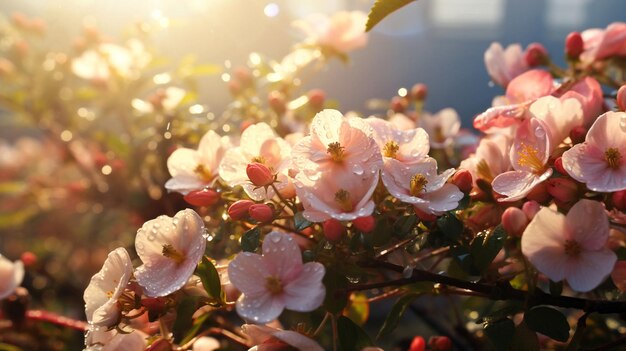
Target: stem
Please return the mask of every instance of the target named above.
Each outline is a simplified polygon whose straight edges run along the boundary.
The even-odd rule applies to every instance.
[[[328,320],[331,316],[331,314],[327,312],[324,317],[320,324],[313,334],[313,337],[317,336],[322,330]]]
[[[332,335],[333,347],[333,351],[337,351],[338,334],[337,321],[335,316],[333,315],[331,315]]]
[[[281,224],[275,223],[270,223],[267,225],[279,228],[298,235],[315,243],[318,241],[313,238],[313,237],[296,230],[287,226]]]
[[[76,320],[56,314],[55,313],[41,310],[30,310],[26,312],[26,318],[30,320],[46,322],[54,324],[62,327],[66,327],[72,329],[84,332],[88,329],[88,325],[85,321]]]
[[[280,193],[274,184],[275,183],[271,183],[270,185],[274,191],[277,197],[287,206],[291,209],[294,215],[297,213],[297,208],[294,207],[296,206],[292,206]]]

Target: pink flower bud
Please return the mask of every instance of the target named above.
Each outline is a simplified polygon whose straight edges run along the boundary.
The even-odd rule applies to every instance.
[[[543,65],[547,65],[550,61],[549,55],[546,49],[542,44],[538,43],[532,43],[528,45],[524,54],[524,58],[529,67],[533,67]]]
[[[213,189],[205,188],[205,189],[193,191],[184,196],[184,200],[188,203],[194,206],[211,206],[217,203],[220,199],[220,194]]]
[[[248,213],[250,217],[258,222],[263,223],[267,223],[272,221],[274,217],[273,211],[271,207],[265,204],[252,204],[248,209]]]
[[[231,204],[227,211],[232,220],[240,220],[246,218],[248,215],[248,209],[255,203],[250,200],[239,200],[232,204]]]
[[[27,251],[22,253],[20,259],[25,267],[30,267],[34,266],[37,262],[38,258],[35,254],[29,251]]]
[[[271,109],[279,115],[285,114],[286,110],[286,103],[284,95],[278,91],[271,91],[269,94],[268,98],[268,102]]]
[[[577,183],[573,180],[568,178],[552,178],[547,181],[547,192],[558,202],[565,204],[575,202],[579,197],[579,191]]]
[[[529,221],[525,213],[521,209],[514,207],[509,207],[503,212],[501,220],[503,228],[509,234],[515,236],[521,236],[527,226]]]
[[[541,208],[540,204],[535,201],[528,201],[523,204],[522,209],[522,210],[525,214],[529,222],[530,221],[531,221],[539,211]]]
[[[333,218],[324,221],[322,225],[325,237],[328,241],[332,242],[336,242],[342,239],[346,232],[346,228],[341,224],[341,222]]]
[[[427,213],[418,208],[419,207],[414,206],[414,212],[420,220],[424,221],[429,222],[435,221],[437,218],[437,216],[433,214]]]
[[[567,171],[564,169],[563,164],[562,157],[558,157],[554,162],[554,168],[560,173],[564,175],[568,175]]]
[[[470,171],[465,169],[460,169],[452,176],[451,183],[455,185],[464,193],[468,193],[471,191],[473,184],[473,179]]]
[[[410,347],[408,351],[425,351],[426,349],[426,343],[425,339],[421,336],[418,336],[414,337],[410,345]]]
[[[565,44],[565,52],[568,57],[572,59],[577,59],[584,50],[584,43],[581,34],[577,32],[572,32],[566,37]]]
[[[614,192],[612,195],[612,202],[615,207],[619,210],[623,212],[626,212],[626,190],[622,190],[620,191]]]
[[[452,343],[450,339],[446,336],[434,336],[429,339],[429,345],[433,351],[448,351],[452,350]]]
[[[375,221],[374,217],[370,215],[371,216],[360,217],[356,219],[352,222],[354,226],[355,227],[360,231],[366,233],[373,231],[375,227]]]
[[[313,89],[308,92],[307,95],[309,103],[310,106],[316,110],[321,110],[324,106],[324,104],[326,97],[324,90],[318,89]]]
[[[258,162],[254,162],[247,165],[246,171],[247,175],[250,180],[255,186],[262,187],[271,185],[274,181],[274,176],[269,168],[263,164]]]
[[[390,109],[394,112],[397,113],[402,113],[407,109],[408,105],[408,101],[406,98],[398,96],[394,96],[391,101],[390,105]]]
[[[426,85],[421,83],[419,83],[414,85],[411,89],[410,96],[415,100],[420,101],[424,100],[427,96],[428,90]]]
[[[576,126],[570,131],[570,135],[569,135],[573,143],[576,144],[584,142],[587,133],[587,129],[582,126]]]
[[[622,85],[619,89],[617,93],[616,101],[617,105],[621,111],[626,111],[626,85]]]

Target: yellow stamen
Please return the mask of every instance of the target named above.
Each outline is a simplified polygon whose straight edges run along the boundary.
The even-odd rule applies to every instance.
[[[107,291],[106,294],[109,299],[111,299],[113,295],[113,291]]]
[[[257,162],[255,163],[265,164],[266,161],[264,157],[260,155],[255,157],[254,156],[251,160],[251,163]]]
[[[620,161],[622,157],[622,156],[617,148],[608,148],[605,153],[605,159],[607,163],[609,168],[614,169],[618,169],[620,165]]]
[[[482,159],[477,163],[476,168],[476,170],[479,177],[489,182],[491,182],[494,178],[490,168],[486,161]]]
[[[335,202],[339,204],[340,209],[345,212],[350,212],[354,209],[354,205],[353,204],[350,200],[350,196],[349,192],[343,189],[339,189],[335,194]]]
[[[524,143],[522,143],[518,152],[518,158],[517,162],[519,166],[527,166],[531,168],[533,172],[538,174],[543,172],[545,165],[539,157],[539,150],[532,146]]]
[[[396,142],[392,140],[393,141],[388,141],[383,147],[383,155],[386,157],[392,158],[396,158],[397,152],[398,152],[400,147],[399,146]]]
[[[573,258],[574,258],[578,257],[581,253],[582,252],[582,248],[579,243],[573,240],[567,240],[566,239],[564,248],[566,256]]]
[[[162,248],[162,255],[173,260],[174,261],[178,264],[184,263],[185,259],[185,255],[184,255],[178,251],[170,244],[164,244]]]
[[[341,146],[339,142],[335,142],[328,144],[327,151],[327,152],[331,157],[333,161],[338,163],[342,162],[345,156],[345,147]]]
[[[410,195],[418,197],[423,190],[428,182],[427,178],[424,175],[420,174],[416,174],[411,178],[410,183]]]
[[[213,177],[210,170],[206,168],[203,164],[198,164],[194,169],[194,173],[196,173],[203,181],[208,182],[213,179]]]
[[[283,292],[283,286],[281,280],[277,277],[273,276],[270,276],[266,277],[266,282],[265,286],[268,291],[273,295],[277,295]]]

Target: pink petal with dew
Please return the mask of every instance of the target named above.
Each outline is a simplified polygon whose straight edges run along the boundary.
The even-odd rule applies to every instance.
[[[248,252],[242,252],[235,257],[228,265],[228,276],[231,283],[240,291],[244,294],[253,295],[258,295],[266,292],[267,290],[265,286],[267,282],[266,278],[272,275],[266,265],[266,261],[260,255]]]
[[[493,81],[502,86],[506,87],[513,78],[525,71],[528,67],[524,59],[522,47],[518,44],[509,45],[505,50],[500,43],[493,42],[485,52],[484,55],[484,63],[489,74]]]
[[[325,150],[328,144],[339,141],[342,129],[349,128],[349,124],[344,119],[343,115],[338,110],[326,109],[320,112],[316,115],[311,123],[310,132],[314,147],[321,147]]]
[[[598,251],[587,251],[583,250],[579,257],[571,260],[566,267],[566,279],[572,290],[579,292],[587,292],[595,288],[606,279],[613,269],[617,258],[616,254],[612,251],[608,249],[602,249]]]
[[[268,270],[270,275],[278,277],[284,282],[294,278],[294,274],[299,272],[302,267],[302,260],[300,250],[295,240],[290,236],[286,234],[278,232],[271,232],[264,237],[262,247],[264,263]]]
[[[626,291],[626,261],[617,261],[611,274],[611,277],[614,283],[619,290],[623,292]]]
[[[567,99],[561,100],[551,96],[545,96],[535,101],[530,107],[529,111],[532,116],[544,122],[543,128],[547,128],[552,139],[550,144],[557,147],[569,134],[572,128],[583,124],[583,115],[580,103],[575,99]]]
[[[569,230],[567,232],[573,237],[569,238],[576,241],[586,250],[598,250],[602,248],[606,245],[609,235],[609,222],[605,210],[604,205],[600,202],[586,199],[582,199],[573,206],[566,215],[566,219]]]
[[[427,173],[428,182],[424,188],[425,193],[430,193],[436,191],[440,189],[445,185],[448,180],[456,171],[456,170],[452,168],[445,171],[438,175],[436,167],[434,170]]]
[[[506,96],[511,103],[522,103],[530,100],[534,100],[547,95],[551,94],[554,89],[553,79],[549,72],[542,70],[535,69],[526,72],[513,79],[507,87],[506,92]]]
[[[206,247],[206,240],[204,236],[204,223],[197,213],[189,209],[178,212],[174,217],[160,216],[155,219],[148,221],[138,230],[135,242],[135,247],[138,255],[144,264],[135,270],[135,276],[138,283],[143,287],[146,294],[151,297],[165,296],[181,288],[192,274]],[[184,260],[179,263],[163,255],[163,249],[165,245],[170,245],[176,251],[184,256]]]
[[[475,117],[473,124],[474,128],[484,132],[492,128],[501,128],[508,127],[519,124],[525,116],[528,107],[532,101],[523,102],[523,103],[492,107]]]
[[[24,275],[24,266],[22,261],[18,261],[12,262],[6,258],[0,255],[0,300],[12,294],[18,286],[22,283]]]
[[[585,183],[590,190],[602,192],[611,192],[626,189],[626,161],[617,169],[610,169],[604,157],[604,153],[591,143],[584,143],[575,145],[563,154],[562,159],[564,168],[571,177],[581,182]]]
[[[311,311],[319,307],[323,302],[325,295],[325,288],[322,282],[325,272],[324,266],[316,262],[307,262],[301,269],[298,276],[290,277],[290,281],[283,281],[287,284],[284,287],[284,297],[286,308],[296,311],[305,312]]]
[[[429,157],[422,162],[408,166],[403,164],[398,161],[393,159],[387,160],[384,167],[382,174],[383,183],[391,195],[403,202],[414,204],[427,202],[423,199],[410,194],[410,186],[411,178],[417,174],[422,174],[428,179],[436,175],[436,161]]]
[[[564,250],[565,240],[566,220],[564,215],[544,207],[535,216],[524,231],[521,241],[521,248],[523,253],[528,259],[539,271],[547,276],[554,281],[560,281],[564,279],[566,270],[567,257]]]
[[[586,137],[586,143],[594,145],[600,150],[604,151],[610,148],[618,148],[622,154],[622,162],[626,162],[626,129],[622,126],[626,125],[626,112],[607,112],[599,117],[594,123],[589,130]]]
[[[241,153],[246,156],[253,157],[258,156],[263,145],[267,140],[271,140],[277,137],[273,129],[267,123],[258,123],[250,126],[244,130],[242,134],[239,148]]]
[[[521,171],[512,171],[503,173],[494,178],[492,184],[493,190],[500,194],[507,196],[508,197],[499,199],[497,201],[504,202],[516,201],[524,198],[537,185],[549,178],[553,171],[551,168],[539,176],[529,172]]]
[[[452,210],[458,207],[458,202],[462,199],[464,195],[458,188],[458,187],[452,184],[445,184],[440,189],[425,194],[421,197],[428,202],[429,213],[438,214],[443,212]],[[416,206],[420,206],[422,204],[416,204]]]
[[[551,151],[551,132],[545,122],[536,118],[532,118],[523,122],[517,130],[513,144],[510,151],[510,160],[512,165],[515,170],[530,172],[534,173],[542,171],[548,161]]]
[[[180,175],[192,176],[196,175],[194,170],[200,163],[200,158],[196,150],[191,149],[187,148],[178,148],[170,155],[167,161],[167,165],[169,172],[172,177],[176,177]]]
[[[598,81],[591,77],[585,77],[585,78],[576,83],[571,89],[563,94],[560,98],[562,100],[573,98],[577,100],[581,105],[583,114],[581,124],[586,127],[590,126],[600,114],[603,110],[604,106],[604,100],[601,87]]]
[[[217,173],[221,159],[222,159],[226,151],[232,147],[229,137],[222,137],[210,129],[201,139],[198,148],[198,152],[203,163],[207,164],[212,172]]]
[[[167,190],[177,192],[186,195],[190,192],[195,190],[199,190],[209,185],[209,183],[204,182],[199,179],[195,176],[187,175],[179,175],[170,179],[164,185]]]
[[[236,309],[239,315],[245,319],[252,321],[255,323],[267,323],[279,317],[285,307],[284,300],[280,294],[275,296],[268,292],[258,295],[242,295],[238,300],[236,304]]]

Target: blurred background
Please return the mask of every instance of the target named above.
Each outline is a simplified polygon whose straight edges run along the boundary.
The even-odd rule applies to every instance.
[[[15,12],[45,21],[45,38],[24,35],[28,42],[43,46],[44,57],[20,56],[11,51],[23,38],[12,30],[0,32],[0,58],[9,57],[20,73],[6,80],[17,87],[14,91],[1,80],[0,93],[19,108],[0,108],[0,253],[15,261],[25,251],[33,252],[37,258],[28,269],[24,284],[32,294],[35,306],[83,319],[82,293],[92,275],[99,270],[109,250],[121,246],[132,248],[135,233],[144,221],[186,206],[178,194],[165,194],[163,184],[169,178],[165,164],[169,152],[179,145],[195,145],[204,131],[219,125],[214,118],[233,106],[228,84],[236,67],[245,66],[252,52],[279,62],[303,37],[290,22],[317,12],[331,14],[341,10],[369,10],[374,0],[107,0],[4,0],[0,1],[1,27],[6,27]],[[373,29],[367,47],[351,52],[349,64],[333,59],[322,70],[302,77],[302,91],[320,87],[342,112],[355,110],[368,115],[367,100],[389,99],[417,83],[425,83],[430,91],[424,108],[433,113],[449,106],[457,110],[465,128],[470,128],[473,117],[490,106],[494,96],[502,94],[502,88],[490,83],[483,61],[483,53],[493,40],[503,44],[541,42],[547,49],[556,63],[563,65],[563,40],[569,32],[595,27],[603,28],[613,21],[625,20],[626,0],[420,0],[391,15]],[[121,43],[146,22],[151,28],[147,43],[154,56],[149,75],[113,82],[103,87],[68,74],[67,62],[82,52],[76,49],[77,38],[87,35],[84,28],[98,28],[104,42]],[[194,55],[199,74],[192,84],[178,74],[166,78],[192,92],[182,109],[162,114],[153,111],[138,117],[135,100],[147,99],[162,79],[161,70],[189,60]],[[82,333],[60,337],[54,340],[70,339],[74,346],[82,344]],[[137,125],[119,125],[131,117]],[[47,350],[64,349],[51,344],[42,347]],[[428,308],[446,305],[449,301],[439,301]],[[146,89],[138,83],[154,83]],[[409,337],[415,330],[402,330]]]

